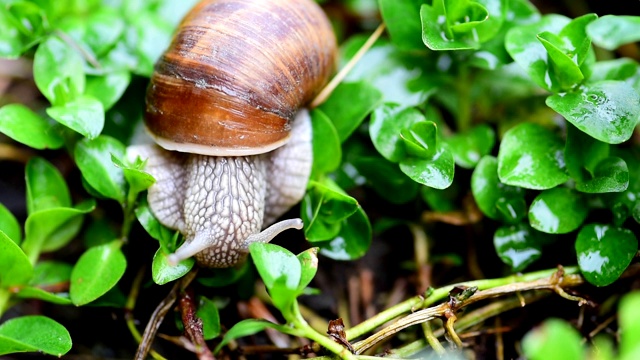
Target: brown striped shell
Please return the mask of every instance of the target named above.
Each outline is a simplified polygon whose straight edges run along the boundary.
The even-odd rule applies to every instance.
[[[204,0],[197,4],[183,20],[170,46],[157,63],[146,96],[145,125],[157,143],[166,149],[217,156],[234,156],[264,153],[283,145],[287,140],[293,118],[299,108],[308,103],[327,81],[333,70],[336,51],[336,41],[330,24],[324,12],[313,0]]]

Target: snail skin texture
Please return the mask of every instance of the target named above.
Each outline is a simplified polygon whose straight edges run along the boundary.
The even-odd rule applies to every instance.
[[[151,210],[161,223],[182,233],[186,242],[168,258],[171,264],[194,256],[201,267],[231,267],[244,261],[252,242],[268,242],[281,231],[291,228],[302,229],[301,219],[289,219],[272,224],[304,196],[312,164],[311,126],[309,113],[304,107],[326,83],[333,70],[336,55],[336,42],[330,23],[321,8],[313,0],[209,0],[200,2],[184,18],[170,46],[157,63],[146,96],[145,126],[155,143],[136,145],[129,147],[129,157],[147,159],[146,169],[157,181],[148,191],[148,200]]]

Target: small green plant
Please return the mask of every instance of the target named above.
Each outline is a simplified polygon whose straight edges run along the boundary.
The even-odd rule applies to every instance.
[[[637,255],[640,217],[640,154],[636,130],[640,117],[640,64],[634,59],[614,56],[621,45],[640,41],[640,17],[587,14],[573,19],[557,14],[542,15],[528,0],[383,0],[366,2],[380,15],[387,32],[363,55],[359,53],[369,38],[370,29],[346,36],[339,16],[335,20],[341,46],[340,68],[355,58],[358,62],[325,102],[312,110],[314,167],[300,211],[309,248],[297,255],[275,244],[252,244],[249,262],[240,268],[197,272],[192,258],[172,267],[166,259],[182,241],[181,235],[162,226],[149,210],[145,192],[155,181],[145,170],[145,159],[127,159],[126,149],[138,131],[144,105],[144,90],[155,62],[169,42],[176,25],[196,1],[50,1],[0,0],[0,57],[29,65],[42,102],[23,103],[0,93],[0,131],[25,157],[26,213],[19,214],[0,203],[0,315],[30,299],[61,305],[117,307],[133,311],[141,281],[129,268],[134,247],[154,247],[155,254],[142,261],[156,287],[173,284],[172,299],[185,296],[194,277],[205,294],[232,286],[236,293],[253,294],[255,277],[260,278],[268,294],[262,298],[278,310],[282,324],[250,318],[222,327],[219,310],[225,302],[208,295],[198,296],[196,335],[190,334],[199,355],[205,352],[207,340],[214,340],[216,352],[226,352],[231,341],[269,329],[312,340],[313,345],[297,353],[328,353],[348,359],[358,358],[380,341],[411,325],[422,324],[417,338],[387,350],[397,356],[412,356],[426,348],[445,353],[437,337],[446,334],[455,347],[464,345],[456,333],[505,311],[544,297],[532,290],[550,290],[569,300],[586,301],[564,290],[586,283],[602,288],[618,281]],[[325,258],[352,262],[365,255],[376,240],[397,244],[384,233],[397,225],[410,229],[415,241],[447,242],[448,238],[431,227],[426,212],[455,225],[485,224],[492,238],[501,277],[432,288],[395,305],[352,327],[331,326],[328,333],[309,324],[301,309],[301,296],[319,293],[310,287]],[[45,315],[17,316],[0,322],[0,355],[36,351],[59,357],[72,350],[72,337],[62,324]],[[549,320],[522,340],[524,354],[533,359],[584,358],[587,351],[598,359],[615,358],[611,340],[598,340],[588,351],[572,328],[561,320]],[[638,295],[634,293],[623,298],[619,314],[622,336],[618,352],[620,359],[637,358]],[[500,295],[512,297],[481,308],[464,319],[454,315],[465,306]],[[149,344],[155,331],[140,334],[132,318],[126,319],[133,338]],[[411,269],[418,269],[430,260],[424,246],[417,246]],[[540,260],[566,268],[543,270],[533,268]],[[362,340],[353,342],[393,319],[395,324]],[[65,159],[73,170],[62,172],[51,159]],[[358,13],[356,1],[336,1],[341,7]],[[133,241],[131,234],[139,224],[146,234]],[[550,250],[568,242],[570,251],[560,254]],[[467,193],[473,195],[471,210],[463,206]],[[76,244],[74,256],[58,254]],[[441,328],[430,327],[437,318],[446,318]],[[125,284],[135,284],[128,296],[123,292]],[[165,315],[154,315],[150,323],[161,322]]]

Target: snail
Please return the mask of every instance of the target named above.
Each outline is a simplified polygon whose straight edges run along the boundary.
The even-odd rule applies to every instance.
[[[312,155],[310,114],[304,107],[326,83],[333,71],[336,55],[336,42],[330,23],[322,9],[312,0],[205,0],[198,3],[181,22],[169,48],[157,62],[147,90],[144,124],[155,144],[131,145],[128,150],[129,157],[147,158],[145,170],[157,179],[147,195],[151,211],[163,225],[181,232],[186,240],[167,260],[173,264],[193,256],[200,266],[217,268],[234,266],[244,261],[252,242],[268,242],[279,233],[290,228],[302,229],[302,219],[289,219],[273,223],[304,196],[311,169]]]

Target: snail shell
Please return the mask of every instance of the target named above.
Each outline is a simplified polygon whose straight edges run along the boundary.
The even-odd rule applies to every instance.
[[[159,60],[147,91],[145,121],[148,132],[163,149],[153,144],[130,146],[129,156],[147,158],[146,169],[157,181],[147,192],[150,209],[161,223],[182,233],[186,241],[167,259],[172,264],[193,256],[202,267],[229,267],[243,262],[252,242],[268,242],[279,233],[289,228],[302,229],[301,219],[276,220],[304,196],[311,169],[312,156],[310,115],[304,107],[327,82],[335,64],[336,44],[330,23],[318,5],[313,0],[204,0],[197,4],[181,23],[169,49]]]
[[[168,150],[217,156],[238,156],[264,153],[283,145],[289,136],[292,121],[299,108],[309,102],[327,81],[333,70],[336,51],[336,42],[330,23],[321,8],[311,0],[205,0],[197,4],[183,20],[169,48],[157,63],[147,92],[145,122],[147,129],[158,144]]]

